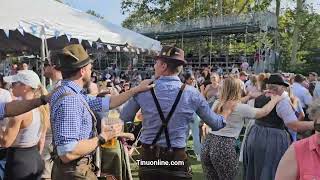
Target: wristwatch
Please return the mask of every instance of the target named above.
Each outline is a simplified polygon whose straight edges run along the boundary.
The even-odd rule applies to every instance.
[[[42,95],[41,94],[40,99],[42,105],[46,105],[48,102],[46,100],[46,96],[44,95]]]
[[[100,146],[106,143],[106,142],[105,138],[100,135],[96,136],[98,137],[98,145]]]

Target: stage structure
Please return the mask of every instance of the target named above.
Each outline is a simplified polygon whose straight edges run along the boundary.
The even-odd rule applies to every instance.
[[[215,67],[222,67],[227,72],[231,70],[233,66],[238,66],[244,61],[248,61],[256,73],[262,72],[266,70],[273,72],[276,68],[278,54],[275,45],[278,41],[275,36],[277,29],[277,23],[276,14],[269,12],[258,12],[247,14],[222,16],[212,17],[203,17],[185,21],[181,21],[171,24],[159,23],[161,24],[137,24],[132,30],[160,41],[164,44],[175,44],[179,47],[185,49],[189,65],[196,69],[210,66]],[[144,62],[148,64],[152,62]]]

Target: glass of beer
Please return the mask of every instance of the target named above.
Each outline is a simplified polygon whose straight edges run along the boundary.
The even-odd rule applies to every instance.
[[[123,123],[120,119],[120,115],[117,110],[110,110],[110,111],[107,117],[103,118],[101,122],[102,128],[107,128],[111,130],[112,131],[114,125],[123,124]],[[117,138],[115,137],[109,140],[103,145],[100,147],[107,148],[116,148],[117,146]]]

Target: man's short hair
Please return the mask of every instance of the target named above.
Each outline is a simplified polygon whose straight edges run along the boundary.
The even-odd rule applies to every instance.
[[[161,59],[161,61],[163,61],[166,65],[167,63],[167,67],[169,71],[169,72],[173,73],[177,74],[175,73],[179,73],[181,72],[183,68],[183,64],[182,63],[178,63],[174,61],[165,59]]]
[[[301,83],[305,81],[306,79],[303,75],[299,74],[297,74],[294,78],[294,82]]]
[[[248,75],[245,71],[241,71],[239,74],[239,76],[248,76]]]
[[[318,77],[318,74],[315,72],[310,72],[309,75],[314,75],[312,76]]]
[[[76,75],[81,68],[78,69],[66,71],[61,71],[61,72],[63,79],[68,79]]]

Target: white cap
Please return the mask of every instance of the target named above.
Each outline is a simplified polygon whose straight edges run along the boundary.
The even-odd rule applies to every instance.
[[[35,89],[39,87],[40,84],[41,86],[41,82],[38,75],[33,71],[31,70],[21,70],[20,72],[19,70],[17,74],[12,76],[8,76],[3,78],[5,82],[9,83],[20,82]]]

